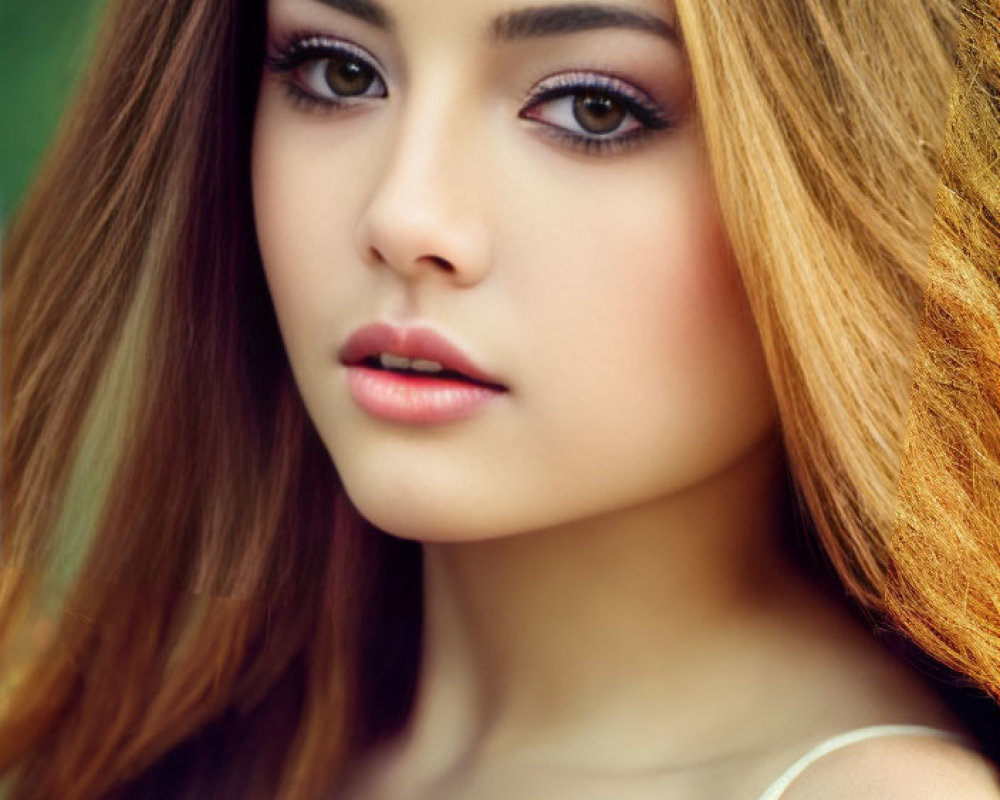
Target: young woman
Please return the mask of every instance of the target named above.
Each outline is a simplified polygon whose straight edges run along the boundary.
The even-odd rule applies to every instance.
[[[3,619],[8,668],[21,677],[9,693],[0,745],[11,800],[145,798],[767,798],[1000,798],[976,718],[955,713],[887,632],[892,618],[941,674],[998,695],[995,520],[990,522],[997,399],[988,382],[996,305],[987,279],[962,296],[938,272],[928,303],[953,325],[913,368],[940,165],[960,202],[941,213],[959,234],[972,208],[978,251],[936,237],[933,263],[973,265],[996,233],[975,154],[990,151],[960,120],[949,131],[962,150],[943,148],[955,59],[977,87],[976,132],[998,119],[989,24],[946,0],[893,0],[867,5],[790,0],[509,4],[508,0],[176,0],[112,2],[94,70],[6,244],[3,280]],[[969,357],[961,396],[945,391],[947,344]],[[902,447],[914,375],[914,426]]]

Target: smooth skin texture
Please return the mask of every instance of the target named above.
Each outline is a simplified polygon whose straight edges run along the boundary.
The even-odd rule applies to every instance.
[[[659,28],[609,27],[496,41],[496,21],[517,8],[507,0],[383,0],[380,14],[358,15],[359,3],[270,0],[269,56],[298,41],[314,49],[303,63],[263,71],[253,153],[254,202],[260,248],[283,338],[304,403],[356,507],[390,534],[425,543],[425,645],[415,711],[405,731],[357,771],[351,798],[635,797],[752,799],[810,744],[853,726],[906,722],[956,727],[934,697],[785,561],[780,549],[782,460],[775,403],[754,325],[719,215],[682,43],[669,33],[673,8],[652,0],[631,0],[620,7],[661,21]],[[358,326],[374,321],[428,326],[448,337],[510,389],[470,419],[430,427],[389,422],[368,414],[351,400],[336,352]],[[570,144],[582,138],[622,140],[646,126],[615,94],[636,97],[667,125],[610,152]],[[565,88],[563,95],[534,103],[537,88]],[[336,108],[321,104],[337,90],[350,92]]]

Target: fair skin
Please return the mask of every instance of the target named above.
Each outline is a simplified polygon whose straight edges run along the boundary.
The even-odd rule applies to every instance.
[[[848,728],[881,723],[954,724],[935,699],[787,561],[778,543],[784,520],[776,407],[756,330],[723,229],[695,108],[690,73],[671,9],[657,0],[631,0],[624,6],[652,24],[490,37],[511,0],[384,0],[379,6],[318,0],[273,0],[268,4],[270,69],[264,70],[254,137],[254,201],[260,249],[285,345],[303,401],[357,509],[383,531],[425,543],[425,641],[415,709],[404,732],[356,771],[352,798],[618,798],[754,798],[808,744]],[[469,418],[430,425],[387,420],[356,403],[336,354],[357,327],[374,321],[429,327],[451,340],[506,387]],[[951,764],[960,748],[938,743],[942,761]],[[834,777],[807,798],[837,789]],[[338,92],[346,106],[322,105]],[[539,101],[534,89],[561,89]],[[625,146],[597,151],[599,140]]]

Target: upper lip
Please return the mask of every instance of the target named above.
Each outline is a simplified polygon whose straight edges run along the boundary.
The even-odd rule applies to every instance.
[[[500,389],[505,388],[497,378],[487,373],[475,364],[456,346],[441,335],[426,327],[397,328],[383,323],[371,323],[363,326],[352,333],[339,351],[340,362],[347,366],[357,366],[367,358],[386,353],[408,358],[436,361],[446,370],[457,372],[475,381]]]

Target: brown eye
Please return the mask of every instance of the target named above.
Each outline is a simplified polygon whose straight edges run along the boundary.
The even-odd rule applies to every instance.
[[[296,84],[315,100],[333,105],[356,101],[361,98],[383,98],[388,95],[387,88],[377,69],[361,57],[349,52],[341,52],[327,48],[326,52],[312,57],[303,57],[300,62],[288,69],[294,73]]]
[[[376,77],[373,70],[356,59],[345,55],[327,59],[323,77],[326,84],[335,95],[348,97],[364,95],[372,85]]]
[[[676,126],[674,117],[647,92],[622,79],[598,73],[564,73],[547,77],[528,97],[518,114],[519,118],[537,122],[541,132],[561,145],[580,150],[589,155],[620,153],[643,143],[651,137],[666,134]]]
[[[586,132],[594,134],[606,134],[617,130],[628,115],[628,111],[619,101],[607,94],[590,92],[576,95],[573,105],[573,115],[575,120]]]

